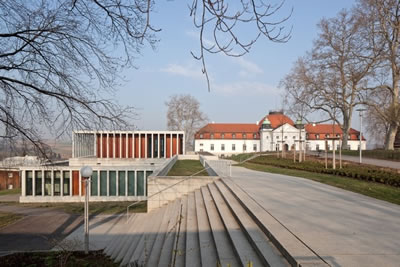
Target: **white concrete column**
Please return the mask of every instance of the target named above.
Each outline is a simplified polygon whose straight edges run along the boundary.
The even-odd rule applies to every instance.
[[[139,158],[141,158],[142,157],[141,152],[141,133],[139,133]]]
[[[158,149],[158,153],[157,154],[158,158],[160,158],[160,146],[161,148],[160,143],[160,133],[157,134],[158,139],[158,143],[157,144],[158,148],[156,149]]]
[[[173,145],[173,141],[172,143],[173,139],[173,135],[174,134],[170,133],[170,158],[174,157],[173,156],[172,154],[173,150],[172,147]]]
[[[109,158],[109,133],[107,133],[106,136],[106,158]]]
[[[70,176],[69,181],[70,179],[69,184],[70,190],[69,191],[69,195],[72,196],[72,170],[69,170],[69,178]]]
[[[179,134],[176,134],[176,154],[179,155]]]
[[[51,190],[50,195],[53,196],[54,196],[54,172],[55,171],[51,170]],[[44,176],[44,172],[42,170],[42,177]]]
[[[42,180],[41,187],[42,187],[41,194],[43,197],[45,194],[45,183],[44,170],[42,170],[41,173],[42,174],[41,179]],[[51,191],[50,194],[51,196]]]
[[[117,133],[113,132],[113,158],[116,158],[116,153],[115,155],[116,149],[116,134]]]
[[[75,156],[75,139],[74,141],[75,137],[75,133],[73,131],[72,138],[72,158],[76,157]]]
[[[152,132],[150,135],[151,139],[150,144],[150,158],[153,158],[154,156],[153,151],[154,153],[154,135]]]
[[[166,138],[167,134],[165,132],[164,134],[164,138],[163,143],[164,149],[163,153],[164,151],[164,155],[163,155],[165,159],[166,157]]]
[[[182,134],[182,154],[185,155],[185,134]]]
[[[135,132],[133,132],[132,135],[132,158],[135,158]]]
[[[126,152],[125,154],[125,158],[129,158],[129,134],[127,133],[125,133],[125,148]]]
[[[21,180],[21,194],[22,196],[26,196],[26,170],[22,170],[21,172],[20,170]]]
[[[33,168],[32,171],[32,196],[36,196],[36,191],[35,193],[36,189],[36,182],[35,184],[36,176],[36,172]]]
[[[100,170],[96,170],[97,172],[97,180],[98,178],[97,183],[97,196],[100,196]]]
[[[116,196],[119,196],[119,171],[118,170],[114,171],[116,172]]]
[[[63,170],[60,170],[60,196],[64,196],[64,175]]]
[[[134,196],[137,196],[137,170],[135,170],[134,173],[134,188],[135,188],[134,192]]]
[[[93,140],[94,150],[93,148],[94,155],[92,156],[97,157],[97,134],[98,133],[94,132],[93,136],[94,142]]]
[[[125,195],[127,198],[128,194],[128,173],[126,169],[125,171]]]
[[[145,133],[145,153],[144,158],[147,158],[148,154],[147,151],[148,145],[147,141],[148,143],[147,133]]]
[[[100,158],[103,158],[103,133],[100,133]]]
[[[122,134],[120,131],[119,136],[119,158],[122,158]]]
[[[109,181],[109,177],[110,179],[109,174],[109,170],[107,170],[107,198],[109,195],[109,183],[110,185]]]

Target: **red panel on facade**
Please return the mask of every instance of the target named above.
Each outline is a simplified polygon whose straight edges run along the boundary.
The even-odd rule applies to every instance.
[[[145,136],[143,133],[141,136],[141,158],[146,158],[145,151],[145,142],[146,144]]]
[[[172,144],[172,156],[176,155],[177,153],[177,135],[173,135]]]
[[[183,138],[181,137],[184,137],[180,134],[179,133],[178,150],[178,154],[183,154]]]
[[[108,145],[108,158],[113,158],[113,150],[114,140],[114,136],[110,134],[108,140],[109,140]]]
[[[79,171],[72,171],[72,195],[79,195]]]
[[[166,136],[166,157],[169,158],[171,157],[170,148],[170,136],[168,133]]]
[[[107,138],[105,134],[102,134],[102,158],[106,158],[107,156],[107,141],[106,137]]]
[[[116,140],[115,145],[116,146],[115,149],[115,158],[119,158],[120,156],[120,135],[118,134],[116,134],[115,137]]]
[[[121,136],[122,148],[122,152],[121,150],[122,156],[122,158],[126,158],[126,134],[122,134]]]
[[[132,146],[133,144],[133,139],[132,134],[128,134],[128,158],[132,158],[133,156]]]
[[[99,158],[101,157],[100,152],[101,136],[100,134],[96,134],[96,157]]]
[[[134,144],[135,142],[134,147],[135,151],[134,152],[134,156],[135,158],[139,158],[139,136],[140,135],[136,134],[134,136]]]

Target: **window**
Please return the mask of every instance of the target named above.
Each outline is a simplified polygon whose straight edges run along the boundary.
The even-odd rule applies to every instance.
[[[61,188],[60,184],[61,180],[61,172],[59,171],[55,171],[54,174],[54,194],[55,196],[59,196],[60,194]]]
[[[288,136],[283,137],[286,139],[288,139]]]
[[[235,151],[235,144],[232,144],[232,151]]]
[[[269,136],[266,136],[266,139],[269,139]]]
[[[336,146],[336,150],[340,150],[340,144],[337,144]]]
[[[221,144],[221,151],[224,151],[225,149],[225,145],[223,144]]]
[[[297,138],[295,137],[297,136],[293,136],[293,139]]]
[[[145,184],[145,180],[144,171],[137,171],[137,185],[136,183],[137,191],[137,196],[144,196],[145,194],[145,187],[144,189]]]
[[[63,195],[70,195],[70,172],[68,171],[63,171]]]
[[[320,138],[319,134],[317,134],[315,135],[316,139],[320,139]]]
[[[246,151],[247,149],[246,144],[243,144],[243,151]]]
[[[330,138],[330,135],[328,134],[326,134],[326,138]]]
[[[200,139],[203,139],[203,134],[200,134]]]
[[[221,135],[221,139],[224,139],[225,136],[223,132]]]
[[[320,149],[319,144],[316,145],[316,150],[319,151]]]
[[[35,195],[42,195],[42,172],[40,171],[35,171]],[[49,183],[51,187],[51,180],[50,178],[50,183]],[[46,187],[45,188],[46,190]]]
[[[211,134],[210,137],[212,140],[214,138],[214,134]]]
[[[32,171],[26,171],[26,192],[25,190],[26,195],[32,195],[32,186],[33,182],[32,184],[33,176]]]
[[[247,137],[248,136],[244,133],[241,135],[243,135],[243,139],[246,139]]]
[[[232,135],[233,140],[234,139],[236,138],[236,134],[234,132]]]
[[[210,150],[213,151],[214,151],[214,144],[211,144],[210,146]]]
[[[255,132],[253,135],[253,139],[256,139],[257,138],[257,134]]]
[[[130,196],[134,196],[135,194],[135,171],[128,171],[128,195]]]
[[[203,146],[203,143],[198,144],[201,146]]]
[[[116,171],[109,171],[109,196],[116,196],[116,190],[117,192],[116,183]]]
[[[257,151],[257,144],[253,144],[253,151]]]
[[[119,171],[118,174],[118,195],[121,196],[125,196],[125,171]]]
[[[52,191],[51,184],[51,175],[52,177],[51,171],[45,171],[44,173],[45,183],[44,188],[45,192],[44,190],[44,195],[51,195],[51,189]]]
[[[279,139],[279,136],[276,136],[276,139]]]
[[[93,171],[92,175],[90,180],[91,184],[90,190],[91,196],[97,196],[98,194],[98,173],[97,171]]]

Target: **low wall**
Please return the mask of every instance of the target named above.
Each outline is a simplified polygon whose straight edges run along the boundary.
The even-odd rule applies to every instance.
[[[170,170],[174,165],[179,157],[175,156],[173,157],[167,161],[162,165],[154,172],[152,176],[166,176]]]
[[[159,177],[150,176],[148,179],[148,208],[148,212],[158,208],[169,202],[181,197],[199,188],[215,181],[219,179],[219,177],[199,176],[189,177],[175,176],[171,176]]]

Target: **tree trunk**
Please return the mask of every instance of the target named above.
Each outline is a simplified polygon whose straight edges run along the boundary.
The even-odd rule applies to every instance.
[[[394,143],[395,139],[398,129],[398,125],[392,124],[391,124],[388,131],[386,135],[385,142],[385,149],[388,150],[394,150]]]

